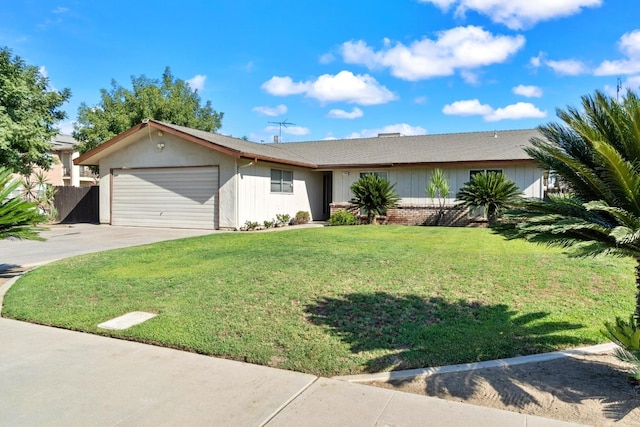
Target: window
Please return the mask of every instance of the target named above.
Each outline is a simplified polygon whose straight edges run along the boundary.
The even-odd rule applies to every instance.
[[[470,180],[474,176],[478,174],[485,173],[483,172],[489,173],[493,172],[495,173],[502,174],[503,172],[503,170],[499,169],[473,169],[475,170],[470,170]]]
[[[282,170],[276,169],[271,169],[271,192],[276,193],[293,193],[293,171]]]
[[[361,178],[367,175],[373,175],[378,176],[385,179],[388,179],[388,175],[387,172],[374,172],[370,171],[368,172],[361,172],[360,174],[360,178]]]

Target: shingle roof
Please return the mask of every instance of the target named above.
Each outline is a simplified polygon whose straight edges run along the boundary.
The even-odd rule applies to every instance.
[[[529,140],[533,137],[541,137],[540,133],[535,129],[491,132],[481,132],[412,136],[377,137],[371,138],[290,143],[277,144],[291,152],[311,160],[320,167],[329,166],[388,164],[437,163],[483,161],[532,160],[522,148],[530,145]]]
[[[100,157],[116,150],[121,141],[125,140],[149,125],[176,134],[202,145],[234,156],[305,167],[326,169],[339,167],[426,164],[462,162],[513,161],[532,160],[522,148],[530,146],[530,138],[542,136],[536,129],[412,136],[393,136],[353,139],[261,144],[223,135],[152,120],[148,120],[77,158],[76,164],[96,164]]]

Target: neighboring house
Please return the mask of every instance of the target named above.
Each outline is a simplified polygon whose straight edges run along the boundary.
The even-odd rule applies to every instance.
[[[453,204],[456,193],[472,174],[484,170],[499,170],[515,182],[527,197],[543,197],[545,174],[523,150],[531,138],[540,135],[536,130],[526,130],[415,136],[383,135],[373,138],[274,144],[262,144],[146,119],[140,124],[106,142],[75,160],[74,164],[99,166],[100,192],[100,222],[115,225],[191,228],[238,229],[248,221],[270,220],[277,214],[295,215],[296,211],[308,211],[314,221],[328,218],[332,209],[346,205],[352,196],[349,187],[364,173],[378,173],[394,183],[401,198],[401,209],[420,209],[434,205],[425,192],[433,170],[438,167],[445,171],[451,184],[451,193],[446,202]],[[421,222],[412,219],[406,222]]]

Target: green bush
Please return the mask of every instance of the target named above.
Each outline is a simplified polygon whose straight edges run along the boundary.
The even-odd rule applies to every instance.
[[[276,220],[274,224],[276,226],[284,226],[289,225],[291,218],[292,217],[288,214],[276,214]]]
[[[387,179],[373,174],[367,174],[351,185],[350,189],[354,196],[350,202],[362,210],[367,216],[369,224],[377,224],[377,216],[381,216],[386,215],[386,211],[397,206],[400,199],[399,195],[395,191],[395,184],[391,184]]]
[[[298,211],[295,216],[295,224],[305,224],[309,222],[310,220],[310,216],[309,212],[305,211]]]
[[[355,225],[359,223],[359,219],[353,214],[345,210],[336,210],[331,216],[329,220],[330,224],[335,226],[346,225]]]
[[[628,322],[619,317],[616,317],[615,323],[608,322],[604,322],[605,329],[601,330],[602,334],[620,347],[616,349],[615,354],[618,359],[631,365],[628,371],[631,379],[640,382],[640,329],[637,325],[632,314]]]

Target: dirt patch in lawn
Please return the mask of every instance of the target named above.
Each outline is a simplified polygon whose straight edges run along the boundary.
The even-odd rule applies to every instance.
[[[371,385],[461,402],[594,426],[640,426],[640,388],[628,382],[624,364],[610,354],[576,355],[555,360],[504,367],[488,368],[464,372],[437,374],[413,379],[368,383]]]

